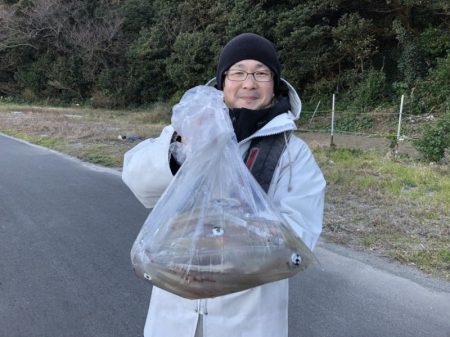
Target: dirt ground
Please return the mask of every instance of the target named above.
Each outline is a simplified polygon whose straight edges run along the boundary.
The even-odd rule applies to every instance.
[[[329,147],[332,143],[339,148],[344,148],[368,150],[374,150],[387,153],[390,152],[390,143],[388,139],[380,137],[372,137],[359,135],[343,134],[334,134],[332,139],[330,134],[311,132],[301,132],[301,131],[296,134],[312,147]],[[400,141],[397,150],[397,154],[402,155],[404,154],[413,157],[418,157],[418,152],[410,143]]]

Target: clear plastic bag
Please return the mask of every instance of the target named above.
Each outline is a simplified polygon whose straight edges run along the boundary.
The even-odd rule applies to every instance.
[[[223,93],[211,87],[199,86],[188,91],[173,109],[172,122],[175,129],[186,141],[186,160],[146,220],[131,250],[131,259],[136,275],[151,281],[154,285],[183,297],[193,299],[214,297],[247,289],[266,283],[290,277],[309,266],[314,260],[313,254],[291,228],[284,223],[278,212],[273,209],[264,192],[243,163],[228,114],[228,110],[223,101]]]

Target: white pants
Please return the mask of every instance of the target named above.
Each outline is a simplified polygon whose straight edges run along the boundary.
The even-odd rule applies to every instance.
[[[196,330],[195,337],[203,337],[203,315],[199,315],[198,319],[197,324]]]

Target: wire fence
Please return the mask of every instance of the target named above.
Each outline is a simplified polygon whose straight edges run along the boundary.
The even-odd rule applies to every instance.
[[[372,137],[381,137],[388,138],[397,142],[410,141],[418,138],[420,134],[420,121],[433,119],[433,115],[420,115],[408,113],[408,107],[402,94],[398,107],[399,108],[382,111],[361,112],[338,110],[335,109],[335,102],[336,98],[333,94],[331,107],[327,109],[322,106],[320,100],[317,104],[315,109],[310,111],[302,111],[302,118],[298,125],[299,132],[318,132],[330,134],[330,143],[333,144],[333,138],[334,134],[354,135]]]

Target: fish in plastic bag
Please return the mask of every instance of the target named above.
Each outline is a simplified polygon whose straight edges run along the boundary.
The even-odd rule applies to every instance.
[[[309,266],[315,259],[314,255],[271,205],[265,193],[250,173],[242,160],[222,92],[207,86],[198,86],[186,92],[178,104],[173,107],[172,126],[186,141],[186,159],[174,178],[163,194],[146,220],[131,249],[131,258],[135,273],[160,288],[189,299],[209,298],[240,291],[270,282],[290,277]]]

